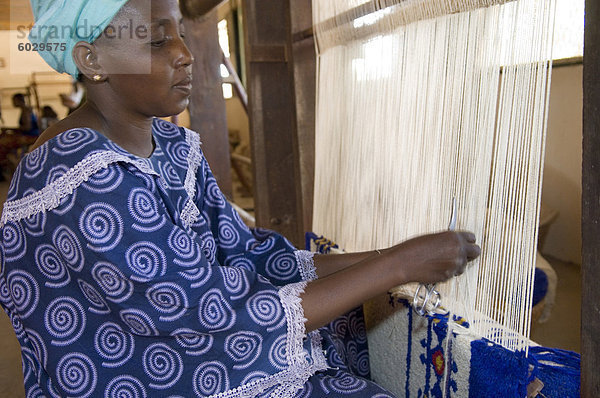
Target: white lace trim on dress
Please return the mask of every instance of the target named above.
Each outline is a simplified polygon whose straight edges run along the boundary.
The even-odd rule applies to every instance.
[[[327,369],[328,367],[321,345],[321,337],[318,331],[314,331],[309,334],[312,352],[310,354],[304,349],[303,342],[306,336],[305,321],[300,295],[304,292],[307,282],[304,281],[287,285],[281,288],[278,293],[285,313],[287,323],[286,352],[286,359],[289,365],[287,369],[274,375],[259,379],[225,392],[214,395],[207,398],[252,398],[274,387],[279,387],[271,393],[270,398],[288,398],[294,395],[316,371]]]
[[[197,221],[200,215],[200,211],[194,202],[194,197],[196,193],[196,176],[197,170],[202,160],[202,156],[199,149],[200,147],[200,139],[198,134],[191,130],[185,128],[186,136],[186,141],[189,147],[189,151],[187,159],[188,167],[184,183],[184,188],[188,196],[186,203],[181,212],[180,217],[184,226],[188,228]]]
[[[314,264],[314,257],[315,253],[310,251],[302,250],[298,250],[294,252],[296,260],[298,264],[299,270],[302,280],[306,281],[310,281],[318,279],[316,268]]]
[[[49,211],[59,207],[61,200],[73,193],[75,189],[97,172],[108,167],[108,165],[118,162],[132,164],[142,172],[147,174],[158,175],[155,171],[150,168],[144,161],[133,159],[113,151],[98,151],[87,156],[70,169],[63,175],[39,190],[20,199],[4,203],[2,215],[0,219],[0,227],[11,221],[17,221],[31,217],[41,212]]]

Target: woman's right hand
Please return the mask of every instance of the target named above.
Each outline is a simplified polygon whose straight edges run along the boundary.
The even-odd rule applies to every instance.
[[[406,241],[391,248],[381,251],[381,256],[372,251],[368,257],[365,253],[353,255],[360,261],[331,273],[321,274],[319,278],[309,283],[301,297],[308,332],[324,325],[340,315],[376,296],[383,293],[396,286],[410,282],[436,283],[463,272],[468,261],[475,259],[480,253],[480,248],[475,242],[475,237],[472,233],[450,231],[434,234],[421,236]],[[339,259],[351,259],[355,258],[346,256]]]
[[[408,282],[437,283],[463,273],[468,262],[477,258],[482,251],[476,243],[476,239],[474,233],[462,231],[447,231],[444,232],[420,236],[403,242],[385,251],[385,256],[390,256],[397,265],[395,271],[399,284]]]

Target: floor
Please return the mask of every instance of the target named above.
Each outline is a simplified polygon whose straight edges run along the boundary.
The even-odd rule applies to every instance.
[[[545,256],[546,259],[551,265],[557,273],[557,286],[555,302],[551,315],[547,322],[543,323],[534,323],[531,327],[531,340],[543,346],[556,348],[560,348],[577,352],[581,352],[581,343],[580,339],[581,331],[581,270],[579,265],[565,262]]]
[[[537,323],[532,326],[531,339],[541,345],[549,347],[565,349],[580,352],[581,295],[581,274],[579,265],[566,263],[552,258],[546,258],[555,270],[558,278],[558,283],[555,303],[549,320],[542,324]],[[18,344],[9,320],[4,312],[0,310],[0,397],[19,398],[24,396],[21,371],[21,361]],[[0,182],[0,203],[4,202],[8,188],[8,182]],[[252,204],[247,197],[242,199],[240,205],[246,209],[252,211]]]

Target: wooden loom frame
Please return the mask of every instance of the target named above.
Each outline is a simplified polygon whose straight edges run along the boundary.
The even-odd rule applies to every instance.
[[[257,180],[257,224],[278,230],[288,235],[296,242],[301,242],[301,232],[311,230],[312,200],[314,176],[314,124],[316,65],[312,32],[311,0],[283,0],[275,2],[264,0],[244,0],[249,81],[248,88],[250,101],[249,111],[255,160],[259,165],[255,173]],[[586,0],[585,52],[583,64],[584,70],[582,212],[583,259],[582,263],[581,396],[591,398],[600,396],[600,323],[600,290],[597,286],[600,280],[600,3],[595,0]],[[293,164],[282,171],[281,157],[293,160]],[[280,170],[275,176],[265,173],[271,166]],[[265,151],[265,143],[272,140],[278,142]],[[267,29],[266,25],[275,25],[272,21],[278,21],[278,29]],[[286,203],[288,206],[272,207],[269,203]],[[282,189],[282,184],[289,187],[289,183],[293,184],[292,189]],[[273,148],[280,154],[275,157],[271,157]],[[292,227],[295,220],[301,228]],[[273,113],[278,113],[279,118],[274,118]],[[282,102],[278,95],[286,99]]]

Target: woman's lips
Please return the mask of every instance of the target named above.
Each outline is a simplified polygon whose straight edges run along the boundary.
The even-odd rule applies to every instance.
[[[192,81],[191,77],[189,77],[175,84],[173,87],[186,93],[189,94],[191,93],[192,85]]]

